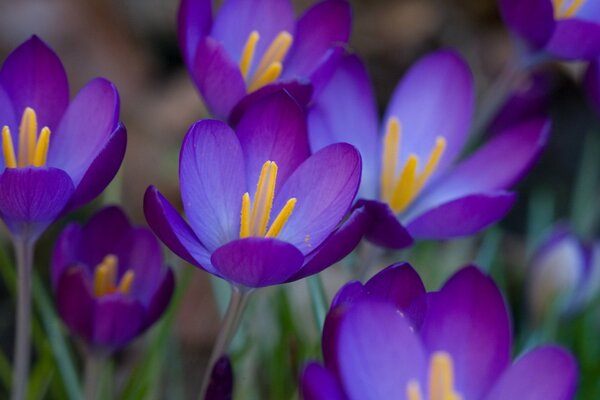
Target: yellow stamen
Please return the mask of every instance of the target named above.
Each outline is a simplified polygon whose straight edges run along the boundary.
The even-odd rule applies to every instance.
[[[242,55],[240,62],[240,69],[243,77],[246,79],[248,75],[254,56],[256,48],[256,45],[260,37],[259,33],[256,31],[252,31],[248,38],[243,50]]]
[[[398,119],[394,117],[389,119],[384,140],[384,153],[381,178],[381,197],[386,201],[390,200],[393,192],[394,182],[399,151],[401,127]]]
[[[37,128],[37,117],[35,112],[31,107],[26,107],[23,113],[19,130],[18,166],[21,168],[31,165],[36,142]]]
[[[266,232],[266,237],[276,237],[280,232],[285,224],[288,220],[295,206],[297,199],[295,198],[290,198],[275,219],[271,225],[267,233]]]
[[[434,148],[430,154],[427,162],[423,171],[420,173],[415,185],[415,192],[419,192],[436,169],[446,147],[446,140],[442,137],[438,137],[435,144]]]
[[[251,233],[250,228],[250,196],[248,192],[245,192],[242,198],[241,216],[240,227],[240,238],[244,238],[249,237]]]
[[[115,286],[116,280],[118,258],[113,255],[107,255],[100,264],[94,271],[94,292],[96,297],[102,296],[112,291]]]
[[[278,79],[281,74],[283,68],[281,62],[273,62],[260,76],[254,75],[256,76],[248,86],[248,91],[252,92]]]
[[[49,145],[50,135],[50,131],[48,127],[44,127],[41,131],[34,150],[33,155],[32,165],[38,167],[44,166],[46,163]]]
[[[447,352],[438,351],[431,356],[429,376],[429,394],[430,400],[462,400],[462,397],[454,391],[454,382],[453,365],[451,357]]]
[[[117,290],[122,293],[124,294],[128,294],[131,288],[135,275],[135,274],[132,270],[128,270],[122,277],[121,279]]]
[[[407,400],[421,400],[422,396],[419,384],[416,380],[412,380],[408,382],[406,391],[407,395]]]
[[[2,143],[3,153],[5,161],[5,166],[8,168],[17,168],[17,163],[13,144],[11,135],[8,126],[4,126],[2,129]]]
[[[405,209],[414,197],[414,190],[416,178],[416,172],[419,161],[417,155],[411,154],[407,160],[399,179],[396,183],[390,203],[391,208],[396,212],[399,213]]]
[[[573,17],[581,8],[585,3],[586,0],[571,0],[568,6],[567,5],[565,9],[565,0],[553,0],[553,6],[554,10],[555,18],[560,19],[564,19]]]

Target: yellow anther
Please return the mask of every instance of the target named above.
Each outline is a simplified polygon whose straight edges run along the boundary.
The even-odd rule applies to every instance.
[[[31,107],[26,107],[23,113],[19,129],[19,145],[18,166],[21,168],[31,165],[36,142],[37,128],[37,117],[35,112]]]
[[[417,156],[412,153],[407,160],[400,176],[396,183],[392,197],[389,204],[395,212],[399,213],[405,209],[410,203],[410,202],[414,197],[414,189],[417,176],[417,169],[419,160]]]
[[[431,355],[429,377],[429,396],[430,400],[462,400],[462,396],[455,392],[454,387],[454,376],[452,358],[447,352],[439,351]]]
[[[260,76],[256,76],[248,86],[248,92],[252,92],[278,79],[281,74],[283,68],[281,62],[273,62]]]
[[[35,147],[34,155],[33,156],[32,165],[38,167],[44,166],[46,163],[49,145],[50,135],[50,131],[48,127],[44,127],[41,131]]]
[[[384,152],[381,179],[381,196],[383,200],[390,201],[393,192],[396,169],[399,152],[401,127],[398,119],[394,117],[389,119],[384,140]]]
[[[240,225],[240,238],[245,238],[251,236],[250,225],[250,196],[248,192],[245,192],[242,198],[241,216]]]
[[[2,145],[4,158],[5,162],[5,166],[8,168],[17,168],[17,163],[13,143],[10,131],[7,125],[2,128]]]
[[[407,396],[407,400],[422,400],[422,396],[419,383],[414,380],[412,380],[408,382],[406,392]]]
[[[280,232],[285,224],[288,220],[292,213],[296,203],[298,199],[294,198],[290,198],[275,219],[266,234],[266,237],[276,237]]]
[[[121,279],[117,290],[122,293],[124,294],[128,294],[130,290],[134,280],[135,274],[132,270],[128,270],[122,277]]]
[[[573,17],[581,8],[585,3],[586,0],[571,0],[567,7],[564,0],[553,0],[553,6],[554,10],[555,18],[560,19],[564,19]]]
[[[243,50],[242,55],[240,62],[240,69],[243,77],[246,79],[248,75],[254,56],[256,48],[256,45],[260,37],[259,33],[256,31],[252,31],[248,38]]]
[[[435,171],[444,152],[446,147],[446,140],[442,137],[438,137],[435,144],[434,148],[430,154],[426,164],[423,171],[419,175],[416,182],[415,192],[419,192],[423,187],[427,181]]]
[[[118,260],[116,256],[112,255],[107,255],[100,264],[96,268],[94,272],[94,292],[96,297],[102,296],[114,290],[116,281]]]

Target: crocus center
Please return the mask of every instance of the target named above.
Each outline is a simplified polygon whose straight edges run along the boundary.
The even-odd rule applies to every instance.
[[[50,136],[50,131],[48,127],[43,127],[38,135],[38,126],[36,113],[32,108],[26,107],[23,113],[19,128],[17,152],[15,149],[9,127],[5,125],[2,129],[2,148],[6,168],[22,168],[32,166],[38,167],[45,166],[48,152]]]
[[[397,165],[399,160],[401,137],[401,128],[400,121],[395,117],[390,117],[384,138],[382,168],[380,179],[381,199],[389,204],[392,210],[397,213],[404,211],[413,201],[423,188],[428,180],[435,171],[446,147],[446,140],[442,137],[437,137],[435,144],[423,168],[419,169],[420,158],[415,154],[411,153],[398,173]]]
[[[249,76],[255,54],[257,44],[260,38],[258,31],[252,31],[249,36],[243,49],[239,65],[242,74],[246,82],[248,92],[252,92],[278,79],[282,72],[283,67],[282,62],[290,49],[293,39],[292,35],[285,31],[280,32],[271,43],[263,55],[252,76]]]
[[[132,285],[135,275],[133,271],[131,270],[126,271],[117,283],[118,259],[115,255],[109,254],[102,261],[94,270],[94,293],[97,298],[110,294],[118,292],[124,294],[128,294]]]
[[[408,400],[462,400],[463,398],[460,394],[455,391],[454,384],[454,375],[452,358],[447,352],[439,351],[432,354],[430,359],[428,397],[424,397],[418,381],[412,380],[408,382],[406,390]]]
[[[273,221],[267,231],[270,218],[274,197],[277,172],[277,166],[275,162],[271,161],[267,161],[263,165],[259,178],[255,194],[252,201],[248,192],[244,193],[242,199],[240,229],[240,238],[244,238],[252,236],[265,237],[276,237],[282,229],[292,213],[296,203],[296,198],[290,198]]]
[[[565,19],[573,17],[581,8],[585,3],[586,0],[552,0],[554,10],[554,14],[556,19]]]

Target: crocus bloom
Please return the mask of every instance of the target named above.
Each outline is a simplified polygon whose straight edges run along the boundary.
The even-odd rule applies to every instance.
[[[33,240],[56,218],[62,213],[87,203],[99,194],[116,174],[124,155],[126,143],[126,130],[119,122],[119,100],[116,88],[108,81],[98,78],[86,85],[73,100],[69,103],[69,90],[64,68],[57,56],[41,40],[34,36],[12,52],[4,62],[0,71],[0,123],[2,127],[2,153],[0,157],[0,215],[14,236]]]
[[[564,59],[591,59],[600,55],[600,5],[597,1],[589,0],[499,0],[500,10],[504,21],[511,30],[524,39],[534,53],[540,53]]]
[[[324,366],[312,362],[305,369],[301,380],[305,400],[377,399],[438,400],[496,400],[517,399],[540,400],[565,400],[573,398],[577,375],[575,361],[571,355],[556,346],[546,346],[533,349],[511,363],[511,330],[508,312],[500,292],[492,280],[474,267],[467,267],[458,272],[437,292],[426,293],[418,274],[407,264],[399,264],[390,267],[376,275],[364,286],[357,282],[349,283],[339,291],[327,316],[323,333],[323,345]]]
[[[108,207],[99,211],[83,227],[76,223],[69,224],[58,238],[52,256],[52,279],[58,313],[71,331],[95,349],[110,351],[121,348],[151,325],[162,315],[170,300],[174,286],[174,276],[172,270],[164,265],[159,242],[148,228],[132,226],[123,212],[118,207]]]
[[[460,162],[455,163],[466,142],[474,105],[473,82],[469,68],[458,55],[450,51],[438,51],[423,58],[412,67],[396,88],[384,119],[384,126],[379,130],[374,98],[365,69],[357,57],[351,55],[346,58],[316,101],[309,114],[309,130],[311,146],[315,151],[328,144],[340,141],[351,143],[360,150],[363,161],[363,171],[358,204],[367,206],[373,220],[372,227],[365,238],[378,245],[390,248],[401,248],[410,244],[413,238],[442,239],[475,233],[503,217],[511,209],[515,195],[505,190],[518,180],[530,167],[542,148],[549,130],[549,122],[541,118],[528,120],[499,133],[475,153]]]
[[[349,253],[360,240],[365,219],[362,209],[357,210],[337,229],[353,202],[360,180],[361,161],[358,151],[349,144],[333,144],[312,155],[309,150],[304,112],[292,98],[283,91],[262,98],[247,109],[235,131],[223,122],[204,119],[191,127],[182,145],[179,172],[182,201],[188,222],[184,221],[177,212],[153,186],[148,189],[145,198],[145,215],[150,226],[170,249],[187,261],[236,285],[253,288],[277,284],[296,279],[318,272]]]
[[[566,227],[558,226],[553,231],[537,250],[529,266],[527,282],[527,296],[532,318],[537,322],[541,321],[553,307],[557,307],[554,311],[564,314],[578,310],[594,299],[600,289],[600,249],[598,245],[590,246],[586,245]]]
[[[316,4],[295,22],[292,4],[287,0],[225,0],[213,21],[211,0],[182,0],[179,12],[179,39],[185,62],[210,112],[217,118],[227,118],[236,104],[249,93],[254,93],[252,97],[258,97],[263,93],[270,92],[282,85],[298,91],[298,97],[309,97],[303,84],[298,87],[293,81],[311,81],[317,85],[328,77],[330,70],[343,52],[340,48],[333,49],[335,45],[345,44],[349,38],[351,21],[349,4],[343,0],[329,0]]]

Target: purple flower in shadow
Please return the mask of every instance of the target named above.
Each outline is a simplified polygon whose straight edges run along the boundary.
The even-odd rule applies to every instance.
[[[423,57],[409,70],[394,92],[384,118],[384,127],[379,126],[374,97],[365,68],[356,56],[347,55],[309,111],[309,136],[313,152],[334,142],[349,142],[360,150],[363,162],[362,180],[357,204],[368,209],[372,222],[365,238],[379,246],[399,249],[410,245],[414,239],[443,239],[473,234],[502,218],[512,207],[516,195],[506,190],[523,176],[534,163],[545,144],[550,125],[545,118],[533,118],[504,129],[467,158],[457,161],[467,141],[474,105],[473,79],[468,67],[459,55],[451,51],[439,51]]]
[[[154,186],[147,189],[144,205],[146,219],[159,238],[173,251],[188,262],[236,285],[252,288],[278,284],[316,273],[342,258],[352,250],[361,238],[366,221],[364,209],[359,208],[344,220],[354,200],[360,181],[361,162],[359,153],[352,145],[338,143],[328,146],[313,155],[309,152],[304,111],[286,92],[278,92],[255,102],[242,117],[235,131],[221,121],[204,120],[192,125],[181,148],[179,176],[183,206],[188,222],[182,218]]]
[[[160,244],[151,231],[143,227],[133,226],[119,207],[107,207],[96,213],[84,227],[76,223],[69,224],[60,235],[55,245],[52,258],[52,281],[58,313],[70,330],[95,350],[111,351],[121,348],[148,328],[162,315],[170,301],[174,287],[174,276],[172,270],[164,265]]]
[[[33,240],[61,214],[91,201],[107,186],[117,172],[124,155],[126,144],[126,129],[119,121],[119,98],[116,88],[107,80],[99,78],[88,83],[73,100],[69,102],[69,91],[67,79],[62,63],[53,51],[35,35],[12,52],[4,62],[0,71],[0,123],[2,127],[2,153],[0,157],[0,216],[15,237]]]
[[[327,0],[316,4],[295,21],[292,5],[288,0],[225,0],[213,20],[212,0],[182,0],[179,11],[178,24],[180,46],[188,69],[210,112],[217,118],[227,119],[232,112],[239,114],[234,108],[247,94],[251,94],[248,99],[254,99],[285,87],[298,99],[309,100],[312,91],[310,82],[316,91],[332,72],[344,52],[341,47],[349,40],[351,23],[350,6],[345,0]],[[246,108],[245,103],[237,108]]]
[[[426,292],[418,274],[407,264],[396,264],[380,272],[364,285],[357,282],[348,283],[338,293],[327,316],[323,332],[323,344],[324,366],[312,362],[305,368],[302,377],[302,391],[305,400],[334,399],[400,399],[417,400],[436,399],[489,400],[512,399],[565,400],[573,398],[577,376],[577,368],[572,355],[555,346],[543,346],[527,352],[511,363],[512,337],[508,311],[500,292],[492,280],[474,267],[464,268],[449,279],[439,292]]]

